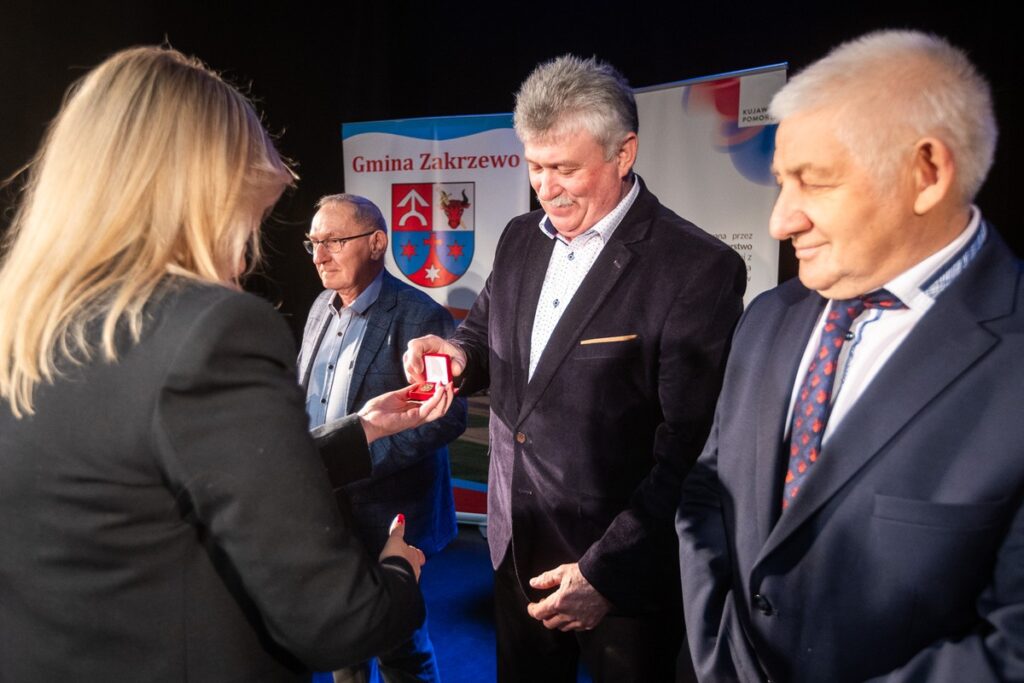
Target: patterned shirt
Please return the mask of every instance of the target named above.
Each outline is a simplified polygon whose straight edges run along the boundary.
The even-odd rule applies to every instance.
[[[528,379],[532,377],[545,347],[559,320],[602,250],[633,204],[639,192],[639,183],[634,176],[631,189],[615,208],[584,233],[568,240],[557,232],[546,215],[538,225],[544,234],[555,241],[536,310],[532,330],[530,349],[530,361]]]

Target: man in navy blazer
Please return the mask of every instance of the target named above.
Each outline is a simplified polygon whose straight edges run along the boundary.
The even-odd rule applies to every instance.
[[[377,206],[361,196],[342,194],[321,198],[306,244],[326,290],[313,302],[305,327],[298,362],[300,381],[306,391],[311,428],[351,412],[376,395],[405,386],[401,355],[409,340],[425,334],[450,334],[455,326],[448,311],[421,292],[395,279],[384,270],[383,260],[387,247],[386,223]],[[406,516],[406,540],[429,556],[441,550],[457,533],[446,444],[458,437],[466,427],[466,400],[456,398],[447,414],[435,422],[371,443],[372,470],[369,477],[350,483],[337,493],[339,503],[370,553],[377,556],[388,536],[388,525],[398,512]],[[438,676],[432,645],[424,625],[407,644],[379,658],[384,680],[436,680]],[[336,680],[361,680],[366,671],[346,672],[336,674]]]
[[[595,681],[672,681],[683,638],[673,521],[681,482],[699,452],[709,428],[731,331],[740,314],[747,272],[739,256],[726,245],[664,207],[632,171],[637,149],[637,117],[632,91],[621,75],[608,64],[566,56],[538,66],[517,94],[515,120],[541,210],[513,218],[499,240],[491,275],[467,318],[448,342],[432,337],[409,346],[410,375],[422,372],[418,354],[434,349],[450,352],[466,393],[489,386],[491,403],[488,538],[494,568],[499,681],[575,681],[577,662],[582,659]]]
[[[753,301],[737,329],[710,438],[685,484],[677,521],[686,622],[694,662],[701,681],[1024,681],[1024,366],[1024,293],[1019,262],[971,203],[992,162],[997,133],[988,86],[962,52],[936,36],[886,30],[846,43],[795,77],[775,96],[770,109],[779,123],[773,168],[781,189],[769,226],[774,237],[793,241],[800,276]]]

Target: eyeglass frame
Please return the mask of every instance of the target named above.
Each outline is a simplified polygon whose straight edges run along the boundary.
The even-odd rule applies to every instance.
[[[323,245],[328,252],[333,254],[340,253],[344,247],[346,242],[371,235],[380,230],[376,228],[368,232],[357,235],[342,238],[332,237],[321,240],[315,240],[308,233],[302,243],[308,254],[315,255],[315,251],[317,246]],[[336,245],[335,249],[331,249],[330,243]]]

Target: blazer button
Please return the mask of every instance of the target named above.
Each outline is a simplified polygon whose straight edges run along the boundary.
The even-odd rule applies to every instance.
[[[755,608],[765,616],[770,616],[774,614],[774,608],[767,598],[760,594],[755,594],[752,599],[752,603]]]
[[[517,443],[521,444],[525,443],[526,439],[526,435],[522,432],[517,432],[515,436],[515,439]]]

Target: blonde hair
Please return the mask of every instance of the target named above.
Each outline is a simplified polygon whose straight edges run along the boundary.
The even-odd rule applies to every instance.
[[[7,237],[0,272],[0,357],[0,393],[17,417],[33,412],[33,390],[38,383],[55,379],[59,357],[78,364],[93,357],[97,345],[108,362],[116,359],[115,332],[123,319],[135,341],[142,332],[144,306],[167,274],[235,287],[247,247],[251,266],[259,260],[259,223],[294,176],[277,152],[248,100],[198,61],[166,48],[140,47],[116,53],[71,87],[35,158],[28,166],[28,181]],[[91,321],[103,322],[98,343],[85,334]]]

